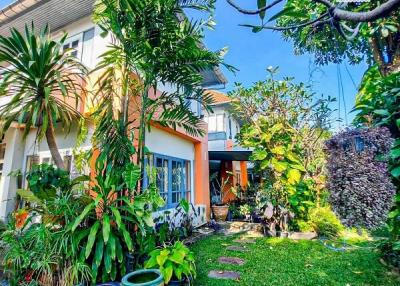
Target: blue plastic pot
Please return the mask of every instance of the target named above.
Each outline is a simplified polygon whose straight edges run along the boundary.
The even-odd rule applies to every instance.
[[[140,270],[133,272],[129,273],[122,278],[121,286],[164,286],[164,280],[163,276],[159,270],[157,269],[146,269],[144,270]],[[147,279],[148,278],[151,280],[147,281]]]

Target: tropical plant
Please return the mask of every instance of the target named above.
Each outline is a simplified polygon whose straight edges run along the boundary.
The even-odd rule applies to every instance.
[[[96,165],[97,174],[91,191],[93,195],[90,202],[70,226],[70,230],[78,237],[77,242],[84,241],[82,251],[83,258],[91,267],[92,281],[96,282],[101,274],[101,280],[105,282],[110,279],[114,281],[119,276],[125,275],[125,253],[134,251],[134,232],[140,231],[142,236],[146,236],[146,227],[154,227],[152,212],[163,206],[164,202],[154,184],[150,184],[140,195],[135,195],[134,191],[140,175],[139,167],[131,163],[126,165],[122,174],[117,174],[113,167],[112,163],[104,164],[108,161],[100,154]],[[119,181],[123,177],[123,184]]]
[[[44,164],[34,165],[27,175],[28,187],[31,192],[38,198],[43,200],[47,199],[52,199],[56,197],[57,192],[61,190],[65,191],[73,186],[73,183],[71,183],[70,177],[68,172],[64,170],[56,168],[52,165]]]
[[[219,172],[214,172],[210,177],[210,182],[212,187],[211,192],[211,203],[217,205],[222,205],[226,203],[226,199],[228,195],[233,193],[233,188],[231,185],[232,177],[232,173],[227,172],[225,178],[223,178],[219,176]]]
[[[222,57],[226,50],[211,52],[203,48],[202,41],[204,34],[204,29],[212,24],[211,19],[196,21],[191,21],[183,14],[183,9],[190,8],[211,13],[213,1],[202,1],[148,0],[144,1],[134,0],[98,0],[95,5],[94,20],[105,33],[111,32],[116,41],[111,46],[109,51],[102,56],[102,60],[97,69],[104,70],[98,81],[97,100],[110,106],[110,102],[117,102],[121,108],[112,117],[109,109],[103,109],[108,115],[101,113],[99,125],[104,127],[104,131],[99,129],[103,134],[118,133],[114,130],[122,130],[117,134],[130,134],[132,130],[137,130],[138,148],[136,152],[137,163],[144,173],[145,138],[146,128],[153,121],[164,126],[168,126],[173,128],[182,127],[191,135],[203,134],[204,130],[200,119],[190,110],[190,101],[196,101],[204,105],[206,109],[211,101],[211,96],[206,94],[204,89],[200,87],[203,80],[202,72],[213,69],[222,63]],[[157,87],[163,84],[173,84],[174,91],[157,93]],[[113,119],[122,121],[117,126],[110,123]],[[115,144],[115,151],[125,147]],[[128,115],[132,113],[139,114],[137,118]]]
[[[320,188],[316,182],[324,182],[324,155],[319,151],[324,141],[329,135],[329,117],[330,111],[328,104],[333,100],[329,99],[321,99],[316,103],[312,103],[313,95],[304,84],[295,84],[290,77],[279,81],[274,78],[277,69],[268,68],[270,76],[267,80],[258,82],[252,88],[245,88],[239,83],[234,91],[229,94],[233,100],[233,112],[243,124],[237,137],[241,146],[254,149],[250,159],[254,161],[256,169],[264,180],[260,189],[275,207],[280,207],[295,211],[298,217],[306,217],[309,206],[317,202]]]
[[[388,216],[388,224],[390,232],[390,237],[388,241],[382,243],[381,250],[385,259],[394,265],[398,265],[398,245],[400,238],[400,164],[399,160],[400,156],[400,115],[398,111],[400,106],[400,73],[393,73],[387,76],[382,76],[379,72],[377,67],[371,67],[365,74],[362,80],[355,108],[354,108],[357,113],[355,117],[355,124],[359,126],[384,126],[389,128],[391,135],[395,140],[389,155],[388,167],[394,183],[397,189],[397,192],[392,209]]]
[[[10,215],[6,229],[1,235],[2,249],[6,274],[9,278],[12,285],[17,285],[33,283],[39,283],[46,285],[72,285],[92,280],[89,266],[79,258],[80,249],[77,245],[75,236],[69,231],[68,227],[84,209],[87,197],[77,183],[64,178],[62,183],[55,188],[56,180],[50,181],[38,176],[37,170],[46,170],[52,179],[54,174],[62,174],[66,171],[51,168],[47,165],[43,165],[28,173],[28,183],[37,188],[40,192],[33,192],[29,190],[22,190],[18,192],[26,203],[26,207],[18,210]]]
[[[393,204],[393,200],[395,193],[395,186],[392,184],[388,169],[387,158],[393,142],[388,129],[384,127],[370,128],[350,130],[339,133],[327,141],[328,162],[327,166],[328,172],[328,182],[327,186],[330,194],[329,200],[335,212],[339,217],[345,226],[352,227],[374,229],[384,223]]]
[[[179,280],[186,279],[190,282],[192,279],[196,278],[196,269],[194,255],[182,242],[178,241],[171,245],[165,245],[161,248],[156,249],[149,253],[150,258],[145,262],[145,268],[159,268],[164,277],[164,281],[167,285],[172,279],[177,279]]]
[[[67,33],[58,41],[50,39],[49,30],[47,26],[37,34],[32,24],[32,28],[25,26],[25,35],[21,34],[17,29],[11,28],[11,37],[0,36],[0,60],[3,64],[2,71],[2,78],[0,82],[0,96],[10,96],[10,101],[0,108],[0,122],[2,122],[2,133],[9,129],[13,121],[24,124],[24,136],[26,137],[33,127],[38,129],[37,135],[39,140],[45,137],[53,159],[58,168],[64,169],[63,161],[57,147],[55,130],[55,126],[61,126],[64,132],[69,132],[72,124],[82,117],[77,108],[83,88],[85,69],[73,55],[70,50],[63,50],[63,44],[67,37]]]
[[[340,235],[340,232],[344,230],[344,226],[342,225],[340,221],[330,207],[320,207],[311,210],[310,212],[309,223],[318,234],[318,235],[331,238],[332,237],[336,237]]]

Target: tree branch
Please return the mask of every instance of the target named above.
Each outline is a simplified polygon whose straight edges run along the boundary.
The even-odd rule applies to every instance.
[[[335,6],[335,4],[328,0],[312,0],[315,2],[323,5],[329,8],[331,16],[337,21],[367,22],[371,22],[376,20],[382,18],[389,16],[393,11],[397,10],[400,6],[400,0],[390,0],[373,9],[369,11],[361,12],[354,12],[345,10],[340,7],[342,6]],[[262,13],[280,3],[284,0],[276,0],[265,6],[261,8],[254,10],[249,10],[242,8],[238,5],[232,0],[226,0],[230,5],[238,11],[243,14],[254,15]]]
[[[328,13],[325,13],[313,20],[298,24],[284,27],[274,26],[260,26],[260,28],[273,30],[280,31],[290,30],[300,28],[311,25],[317,26],[323,24],[330,22],[331,18],[323,20],[322,19],[327,16],[328,16]],[[257,28],[258,26],[251,25],[245,24],[240,25],[240,26],[253,28]]]
[[[238,11],[243,14],[252,15],[256,15],[266,11],[267,10],[273,7],[283,1],[285,0],[276,0],[269,4],[263,7],[256,10],[249,10],[242,8],[238,5],[232,0],[227,0],[228,4],[229,4]]]
[[[400,0],[390,0],[370,11],[362,12],[354,12],[341,9],[337,8],[332,8],[332,15],[335,20],[349,21],[361,23],[359,22],[372,22],[381,18],[388,16],[400,7]],[[325,1],[323,0],[315,0],[318,1]]]

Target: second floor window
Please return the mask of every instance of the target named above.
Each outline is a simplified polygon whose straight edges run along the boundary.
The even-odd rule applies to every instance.
[[[71,54],[75,57],[79,59],[84,65],[90,68],[93,67],[94,63],[93,54],[94,45],[95,27],[85,31],[74,36],[67,38],[63,46],[63,50],[71,49]]]
[[[205,120],[208,124],[208,131],[211,132],[221,132],[225,131],[224,122],[224,115],[222,114],[212,114],[205,118]]]
[[[64,42],[63,50],[65,51],[69,49],[71,49],[71,52],[72,56],[79,58],[81,57],[81,37],[82,36],[78,35],[67,39],[65,43]]]

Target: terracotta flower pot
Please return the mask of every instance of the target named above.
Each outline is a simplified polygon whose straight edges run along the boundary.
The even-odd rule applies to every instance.
[[[227,205],[217,206],[219,205],[215,205],[211,207],[216,221],[222,222],[220,221],[225,221],[227,217],[229,209],[229,206]]]

